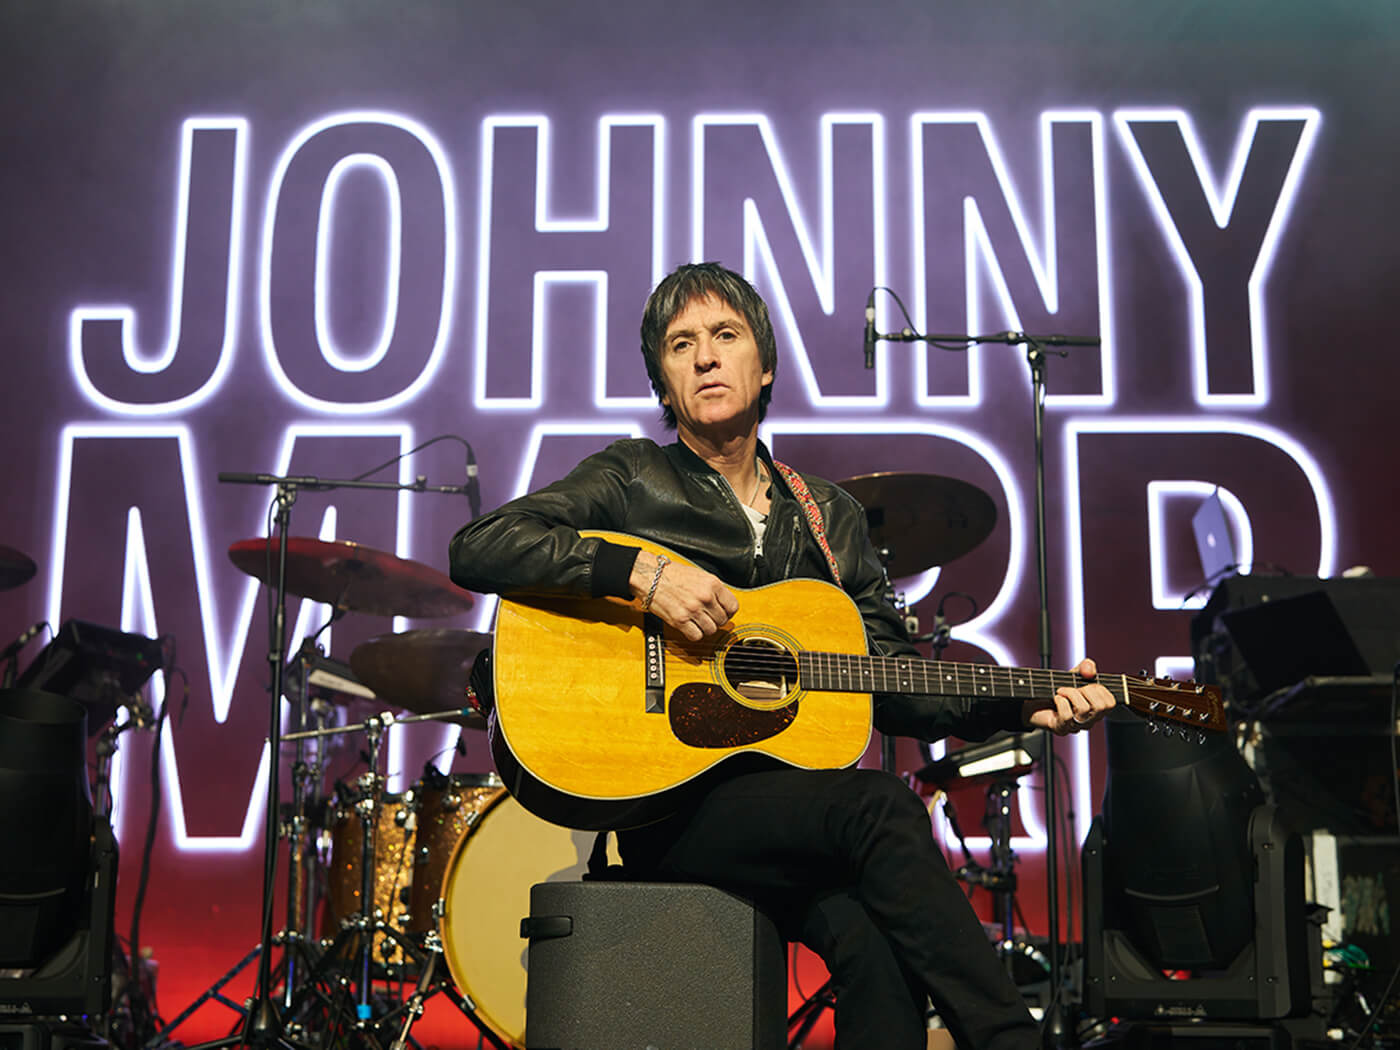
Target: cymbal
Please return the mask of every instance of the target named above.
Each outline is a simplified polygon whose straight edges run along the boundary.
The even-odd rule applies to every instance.
[[[848,478],[837,483],[857,499],[866,509],[873,545],[890,550],[888,572],[892,578],[906,577],[949,562],[971,551],[991,534],[997,519],[996,507],[989,495],[975,485],[955,478],[920,473],[882,472]]]
[[[36,563],[24,553],[9,547],[0,545],[0,591],[19,586],[27,582],[37,573]]]
[[[288,593],[371,615],[401,615],[409,617],[436,617],[453,615],[472,608],[472,596],[454,585],[448,576],[423,564],[349,541],[327,541],[303,537],[289,537],[285,585]],[[277,539],[256,538],[237,542],[229,547],[229,558],[238,569],[270,585],[276,582]]]
[[[420,714],[467,706],[466,693],[471,666],[478,653],[491,646],[492,634],[457,629],[433,628],[380,635],[358,645],[351,653],[350,665],[357,678],[387,703]],[[469,727],[482,728],[486,724],[480,716],[473,714],[458,720]]]

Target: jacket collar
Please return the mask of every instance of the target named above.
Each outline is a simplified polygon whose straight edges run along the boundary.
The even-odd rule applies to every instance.
[[[677,466],[692,473],[719,476],[715,470],[683,442],[677,440],[664,447],[667,454]],[[776,477],[777,472],[771,469],[773,461],[769,451],[761,439],[757,443],[757,453],[760,458],[770,469],[770,473]]]

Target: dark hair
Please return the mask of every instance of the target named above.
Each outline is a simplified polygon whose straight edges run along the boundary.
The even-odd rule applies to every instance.
[[[659,283],[647,300],[641,325],[641,350],[651,384],[658,398],[666,396],[659,355],[663,338],[671,323],[693,301],[712,296],[742,314],[757,344],[761,369],[776,376],[777,356],[775,337],[765,301],[745,278],[715,262],[680,265]],[[759,420],[764,419],[772,393],[772,383],[761,387],[759,399]],[[662,404],[662,418],[665,426],[673,430],[678,422],[671,406]]]

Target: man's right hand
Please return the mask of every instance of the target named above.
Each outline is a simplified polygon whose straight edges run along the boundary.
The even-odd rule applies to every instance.
[[[717,576],[689,564],[673,560],[667,562],[656,579],[657,556],[645,550],[639,552],[631,572],[629,583],[635,597],[644,599],[651,590],[654,578],[656,585],[649,610],[692,642],[698,641],[719,631],[737,613],[739,605],[737,597]]]

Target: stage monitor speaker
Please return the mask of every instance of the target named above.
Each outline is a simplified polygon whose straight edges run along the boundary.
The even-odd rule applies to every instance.
[[[778,1050],[785,1046],[787,993],[784,946],[771,920],[744,899],[705,885],[593,881],[537,884],[531,890],[531,915],[522,922],[522,934],[529,937],[525,1044],[531,1050]]]

